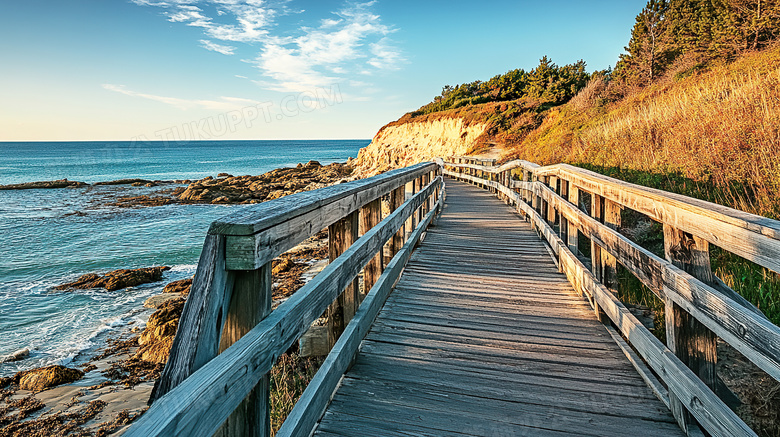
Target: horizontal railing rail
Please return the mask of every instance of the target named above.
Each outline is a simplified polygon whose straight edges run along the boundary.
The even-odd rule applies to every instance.
[[[437,163],[423,163],[370,178],[285,197],[253,207],[213,223],[210,228],[167,364],[154,389],[150,409],[124,433],[130,436],[153,436],[270,435],[268,411],[269,373],[276,361],[323,313],[327,313],[331,352],[278,435],[292,435],[303,429],[311,430],[323,412],[330,397],[409,257],[414,246],[441,208],[444,197],[444,184]],[[271,312],[271,260],[317,232],[328,227],[331,261],[329,265]],[[363,270],[365,298],[358,293],[357,277]],[[390,213],[381,220],[382,198],[389,204]],[[392,258],[385,267],[383,247],[390,246]]]
[[[780,239],[780,222],[691,198],[627,183],[568,165],[539,166],[525,161],[511,161],[500,166],[476,164],[457,157],[440,162],[446,175],[482,186],[514,205],[527,217],[551,247],[561,270],[578,291],[590,300],[599,318],[611,321],[668,387],[667,402],[683,430],[694,435],[697,429],[689,414],[712,435],[756,435],[713,391],[716,385],[714,364],[717,356],[714,334],[720,337],[776,380],[780,380],[780,328],[772,323],[755,307],[715,277],[710,268],[708,241],[776,272],[780,266]],[[663,344],[629,312],[609,287],[614,279],[616,263],[620,263],[666,304],[667,345]],[[666,259],[660,258],[618,232],[621,208],[633,209],[664,224]],[[590,270],[578,255],[579,234],[591,240]],[[582,195],[590,195],[590,215],[580,209]]]

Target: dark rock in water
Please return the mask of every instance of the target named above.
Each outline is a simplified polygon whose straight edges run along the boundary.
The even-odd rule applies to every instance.
[[[135,178],[130,179],[121,179],[112,181],[98,182],[93,185],[97,186],[102,185],[131,185],[138,184],[138,186],[148,184],[150,183],[156,185],[153,181],[143,179]]]
[[[139,338],[137,343],[141,346],[134,356],[144,361],[156,363],[166,363],[178,325],[179,319],[183,310],[185,302],[185,298],[181,298],[167,301],[156,311],[149,318],[146,327]]]
[[[170,269],[170,267],[164,266],[134,269],[126,269],[111,271],[102,276],[92,273],[83,275],[77,280],[73,282],[64,284],[54,287],[55,290],[80,289],[103,288],[109,291],[113,291],[133,286],[149,283],[161,281],[163,272]]]
[[[18,385],[20,389],[36,392],[55,386],[72,382],[81,378],[85,374],[79,370],[59,365],[54,365],[47,367],[29,370],[17,373],[12,379]]]
[[[34,189],[45,189],[68,188],[74,188],[88,186],[89,184],[82,182],[74,181],[70,181],[67,179],[60,179],[62,180],[32,182],[16,184],[4,185],[0,185],[0,190],[11,190]]]
[[[190,290],[192,283],[192,278],[187,279],[179,280],[168,283],[163,289],[163,293],[173,293],[188,294]]]

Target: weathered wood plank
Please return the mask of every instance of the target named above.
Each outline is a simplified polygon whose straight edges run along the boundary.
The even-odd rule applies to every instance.
[[[299,290],[227,350],[212,359],[153,404],[150,408],[124,435],[133,436],[170,435],[211,436],[271,368],[279,354],[283,352],[307,330],[313,321],[321,315],[342,289],[354,279],[362,268],[400,227],[405,220],[430,195],[442,179],[437,179],[417,195],[391,214],[379,225],[373,228],[348,249],[345,253]]]
[[[276,437],[289,436],[308,435],[324,412],[328,402],[347,368],[352,361],[360,343],[365,336],[409,258],[414,247],[425,229],[430,223],[436,212],[435,210],[428,213],[398,254],[392,259],[384,273],[379,277],[376,285],[369,293],[345,331],[298,401],[277,433]]]
[[[377,199],[362,207],[360,215],[360,235],[364,234],[370,229],[378,224],[381,220],[381,200]],[[366,266],[364,270],[364,294],[367,294],[371,287],[375,284],[377,279],[381,274],[384,268],[383,264],[382,253],[378,253]]]
[[[224,320],[226,319],[233,287],[233,274],[226,271],[224,254],[225,248],[225,236],[209,235],[205,240],[192,286],[179,321],[179,328],[174,339],[168,360],[160,377],[156,382],[150,398],[150,403],[163,396],[217,355]]]
[[[248,270],[258,268],[275,257],[371,201],[402,185],[401,183],[416,179],[420,175],[437,166],[433,163],[425,163],[403,169],[391,171],[375,177],[336,185],[317,190],[287,196],[253,206],[242,212],[213,223],[209,233],[227,235],[226,243],[228,248],[227,266],[229,270]]]
[[[253,328],[271,312],[272,298],[272,265],[268,263],[259,270],[235,272],[235,283],[219,346],[220,353],[236,342]],[[257,385],[227,419],[220,429],[214,435],[218,437],[231,437],[248,436],[263,437],[270,436],[270,407],[269,403],[270,391],[270,377],[268,373],[261,378]]]
[[[358,292],[358,281],[356,277],[334,301],[328,308],[328,337],[329,347],[333,347],[346,326],[356,312],[359,301]],[[358,238],[358,211],[355,211],[328,227],[328,249],[330,262],[334,261],[352,245]]]

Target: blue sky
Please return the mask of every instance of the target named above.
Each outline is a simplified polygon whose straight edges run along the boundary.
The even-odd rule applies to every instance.
[[[229,0],[27,0],[23,2],[7,1],[0,7],[0,72],[0,141],[55,140],[270,139],[371,138],[381,126],[430,101],[446,85],[486,79],[514,68],[532,69],[545,54],[560,66],[584,58],[590,71],[613,66],[628,40],[635,16],[645,4],[645,0],[547,1],[475,1],[379,0],[373,2]]]

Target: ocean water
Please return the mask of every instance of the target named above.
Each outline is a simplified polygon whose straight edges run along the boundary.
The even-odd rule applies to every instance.
[[[141,208],[119,208],[104,205],[106,200],[128,195],[153,194],[158,188],[119,186],[102,186],[70,189],[0,190],[0,358],[20,349],[30,348],[30,357],[22,361],[0,364],[0,377],[33,367],[52,364],[74,365],[84,361],[109,338],[134,326],[141,328],[151,311],[142,307],[145,298],[159,293],[166,282],[193,276],[208,225],[214,220],[245,206],[237,205],[171,205]],[[49,143],[0,143],[0,184],[60,179],[93,182],[130,178],[160,180],[195,179],[224,172],[236,175],[259,174],[275,168],[316,160],[324,164],[344,161],[368,144],[368,140],[332,141],[211,141],[172,143],[89,142]],[[172,266],[162,282],[111,292],[103,290],[52,291],[52,287],[87,273],[154,265]]]

